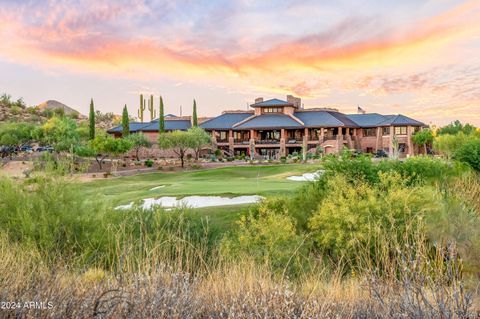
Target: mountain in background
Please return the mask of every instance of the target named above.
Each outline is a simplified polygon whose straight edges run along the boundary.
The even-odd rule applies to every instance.
[[[63,112],[67,115],[72,115],[80,117],[86,117],[76,110],[58,101],[54,100],[48,100],[39,104],[37,107],[39,111],[51,110],[52,111],[59,110],[63,110]]]
[[[13,100],[10,95],[4,94],[0,97],[0,124],[3,122],[26,122],[38,124],[43,124],[50,118],[55,115],[65,114],[67,116],[76,120],[78,124],[88,121],[88,117],[82,114],[73,108],[55,100],[48,100],[36,106],[27,107],[23,100],[24,99]],[[113,113],[102,113],[97,110],[95,116],[96,128],[108,129],[120,123],[121,121],[121,116]]]

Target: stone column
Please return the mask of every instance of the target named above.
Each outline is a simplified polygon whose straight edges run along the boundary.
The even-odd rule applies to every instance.
[[[411,126],[407,126],[407,141],[408,153],[407,153],[409,156],[413,156],[414,154],[413,144],[412,139],[412,133],[413,127]]]
[[[212,144],[214,149],[218,148],[217,147],[217,142],[216,131],[214,130],[212,130]]]
[[[382,135],[382,129],[381,127],[377,127],[376,132],[376,142],[375,151],[377,151],[382,147],[381,143]]]
[[[250,138],[249,151],[251,159],[253,159],[255,156],[255,132],[254,130],[250,130]]]
[[[324,128],[322,128],[324,127],[320,128],[320,137],[319,135],[320,140],[320,144],[324,142],[325,132],[324,133]]]
[[[234,143],[233,130],[229,130],[229,140],[228,138],[229,144],[229,149],[232,156],[233,156],[234,152]]]
[[[280,156],[286,156],[286,150],[285,133],[285,129],[281,129],[280,144]]]
[[[392,126],[389,127],[390,132],[389,137],[389,155],[392,156],[393,154],[393,141],[394,131],[394,127]]]
[[[337,144],[337,152],[339,155],[343,148],[343,136],[342,127],[338,127]]]

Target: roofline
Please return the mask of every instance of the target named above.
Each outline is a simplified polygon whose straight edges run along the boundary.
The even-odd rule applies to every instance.
[[[249,130],[253,129],[257,130],[266,129],[302,129],[305,127],[301,126],[264,126],[260,127],[242,128],[233,128],[232,130],[240,131],[241,130]]]

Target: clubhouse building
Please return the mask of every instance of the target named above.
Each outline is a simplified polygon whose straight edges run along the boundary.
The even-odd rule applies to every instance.
[[[419,150],[412,142],[412,135],[426,125],[423,123],[403,115],[384,115],[376,113],[345,114],[331,108],[317,108],[303,109],[300,98],[288,95],[286,100],[257,98],[249,111],[225,111],[220,115],[202,122],[198,125],[211,134],[214,146],[231,155],[248,155],[252,153],[267,158],[277,158],[296,152],[300,153],[303,147],[312,152],[321,147],[326,154],[338,153],[345,147],[369,153],[381,151],[391,155],[396,147],[400,157],[417,154]],[[158,134],[158,119],[148,123],[130,123],[131,132],[142,132],[154,142]],[[192,126],[189,118],[169,116],[165,118],[166,130],[186,130]],[[109,130],[110,134],[121,135],[121,125]]]

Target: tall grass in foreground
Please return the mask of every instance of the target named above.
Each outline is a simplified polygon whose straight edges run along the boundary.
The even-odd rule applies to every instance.
[[[132,263],[136,268],[113,271],[107,271],[97,268],[73,269],[61,264],[38,264],[41,257],[23,249],[18,245],[9,243],[3,235],[0,240],[0,251],[3,257],[0,261],[0,299],[4,300],[53,302],[55,308],[48,310],[32,309],[2,310],[1,316],[8,318],[28,317],[47,318],[165,318],[241,318],[250,317],[273,318],[405,318],[475,318],[474,295],[464,287],[459,277],[459,266],[453,257],[444,263],[447,271],[438,272],[433,265],[427,270],[421,256],[408,255],[408,249],[403,252],[404,267],[395,277],[377,277],[373,269],[366,269],[362,275],[346,277],[340,276],[340,270],[333,274],[315,273],[306,274],[293,282],[273,274],[272,269],[245,259],[235,263],[221,262],[195,275],[166,263],[158,263],[153,267],[150,259],[145,258],[140,265],[135,257],[127,257],[125,263]],[[187,248],[182,252],[178,252],[178,258],[187,258],[191,253]],[[152,255],[151,260],[161,260],[161,256]],[[439,259],[447,258],[445,254],[439,252]]]
[[[463,222],[452,229],[442,229],[444,241],[427,238],[432,233],[407,228],[403,230],[409,236],[388,236],[393,229],[379,232],[374,242],[355,246],[356,267],[345,273],[347,263],[340,258],[333,263],[328,254],[302,250],[307,243],[302,239],[290,245],[286,239],[281,246],[287,250],[279,263],[259,263],[254,256],[224,256],[210,237],[208,225],[192,221],[189,210],[169,212],[157,209],[147,213],[136,208],[129,211],[114,211],[93,199],[76,198],[76,184],[62,178],[35,177],[26,181],[0,180],[0,301],[52,301],[54,309],[20,309],[0,310],[0,317],[77,318],[147,318],[151,317],[198,318],[242,318],[246,317],[279,318],[474,318],[479,309],[477,279],[465,276],[465,262],[462,258],[470,245],[462,237],[475,217],[469,207],[459,207],[458,214],[444,217],[454,220],[461,215]],[[478,179],[460,179],[455,182],[465,188],[461,193],[477,202]],[[284,228],[272,222],[272,232],[251,232],[263,238],[259,242],[283,239],[275,236]],[[298,263],[296,277],[289,276],[285,268],[301,252],[305,265]],[[460,203],[453,199],[449,204],[456,208]],[[257,249],[269,247],[262,244]]]

